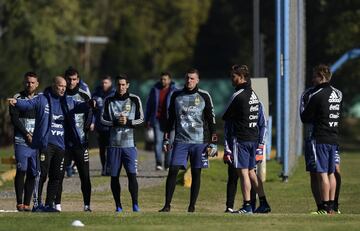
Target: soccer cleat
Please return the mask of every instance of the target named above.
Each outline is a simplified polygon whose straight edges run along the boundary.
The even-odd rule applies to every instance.
[[[43,208],[42,212],[51,212],[49,213],[56,212],[60,212],[60,211],[53,207],[48,205],[47,205]]]
[[[72,173],[74,174],[78,174],[78,170],[76,166],[74,164],[72,167]]]
[[[162,166],[161,165],[157,165],[155,169],[156,171],[160,171],[164,170]]]
[[[255,213],[270,213],[271,211],[271,209],[269,205],[267,204],[263,205],[262,205],[257,208],[254,212]]]
[[[32,211],[29,205],[25,205],[24,204],[23,209],[24,212],[28,212]]]
[[[195,206],[189,206],[188,208],[188,212],[191,213],[195,212]]]
[[[116,207],[116,208],[115,212],[120,213],[124,210],[120,207]]]
[[[43,204],[40,203],[39,205],[35,206],[32,208],[32,212],[43,212],[44,208]]]
[[[91,210],[89,205],[85,205],[84,208],[84,212],[92,212],[92,210]]]
[[[16,207],[17,211],[22,212],[20,211],[24,211],[24,205],[22,204],[18,204]]]
[[[341,214],[341,211],[338,209],[334,209],[334,213],[337,214]]]
[[[61,212],[62,210],[61,204],[55,204],[55,209]]]
[[[231,208],[225,208],[227,209],[223,212],[228,213],[233,213],[235,211]]]
[[[253,212],[251,206],[245,206],[243,207],[238,210],[233,212],[233,213],[240,214],[248,215],[253,214]]]
[[[171,208],[170,206],[164,206],[163,208],[158,211],[159,212],[170,212]]]
[[[133,212],[140,212],[140,208],[139,208],[138,204],[134,204],[133,207]]]
[[[328,214],[326,210],[322,209],[319,210],[314,212],[309,213],[312,215],[324,215]]]

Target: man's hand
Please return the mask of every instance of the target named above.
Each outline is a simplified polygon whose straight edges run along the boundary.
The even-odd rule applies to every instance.
[[[233,156],[232,152],[229,148],[226,142],[225,146],[223,160],[225,164],[232,164],[233,162]]]
[[[90,128],[89,127],[90,131],[94,131],[95,129],[95,124],[93,123],[91,123]]]
[[[126,125],[127,121],[127,117],[123,115],[120,115],[119,119],[119,123],[122,125]]]
[[[255,158],[256,160],[256,164],[262,163],[263,159],[264,144],[259,144],[258,148],[256,150],[256,154]]]
[[[14,106],[16,105],[17,101],[17,99],[13,98],[8,98],[7,100],[9,105]]]
[[[224,164],[232,164],[233,162],[233,156],[225,153],[224,154],[223,158]]]
[[[26,140],[29,145],[32,143],[32,134],[31,133],[27,133],[26,136]]]
[[[88,102],[89,107],[93,109],[95,109],[97,104],[95,99],[90,99]]]
[[[169,153],[171,148],[171,147],[169,139],[165,138],[163,140],[163,150],[165,153]]]

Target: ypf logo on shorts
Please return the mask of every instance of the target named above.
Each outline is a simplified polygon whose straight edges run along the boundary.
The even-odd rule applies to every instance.
[[[45,154],[42,153],[40,156],[40,161],[43,161],[41,162],[45,161]]]

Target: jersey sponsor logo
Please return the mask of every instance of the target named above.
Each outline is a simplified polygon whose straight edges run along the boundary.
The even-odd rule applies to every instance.
[[[253,91],[252,94],[250,98],[249,103],[250,105],[254,104],[258,104],[259,102],[259,101],[255,93]]]
[[[53,115],[53,120],[61,120],[59,119],[63,120],[63,115]]]
[[[201,109],[195,106],[190,106],[188,107],[184,106],[182,107],[183,111],[188,112],[197,112],[201,111]]]
[[[330,110],[336,111],[340,110],[340,104],[330,104],[329,109]]]
[[[341,101],[340,97],[337,95],[335,91],[332,91],[331,95],[330,96],[328,101],[331,103],[340,103]]]
[[[52,135],[55,136],[63,136],[64,134],[64,132],[62,131],[51,130]]]
[[[259,105],[254,105],[256,106],[250,106],[250,112],[260,111],[259,110]]]
[[[338,127],[338,122],[329,122],[329,126],[332,127]]]
[[[340,117],[340,113],[332,114],[333,113],[329,114],[329,118],[334,119],[338,119]]]
[[[253,122],[249,123],[249,126],[250,128],[258,126],[257,125],[257,123],[256,122]]]
[[[251,120],[257,120],[258,119],[258,115],[250,115],[249,118]]]
[[[197,123],[195,122],[187,122],[183,121],[180,123],[183,128],[194,127],[196,127]]]

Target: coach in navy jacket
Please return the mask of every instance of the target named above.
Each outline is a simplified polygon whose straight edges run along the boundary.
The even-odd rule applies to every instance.
[[[162,170],[162,144],[164,132],[168,115],[168,108],[170,104],[170,99],[174,91],[176,91],[175,83],[171,79],[171,75],[167,72],[161,73],[161,78],[152,88],[149,94],[146,105],[145,120],[145,125],[154,129],[155,154],[156,164],[156,170]],[[168,169],[170,158],[170,153],[165,155],[165,160],[164,167]]]
[[[49,132],[50,132],[51,114],[52,116],[51,109],[51,87],[47,87],[42,94],[41,92],[37,97],[35,97],[31,100],[17,100],[16,107],[22,110],[28,110],[35,109],[36,113],[36,119],[35,128],[31,145],[30,146],[35,149],[45,149],[47,148]],[[64,112],[66,119],[65,134],[65,144],[72,146],[79,144],[81,144],[80,137],[75,125],[74,114],[76,112],[86,112],[88,109],[88,103],[80,103],[74,100],[69,96],[65,96],[60,98],[62,108]]]

